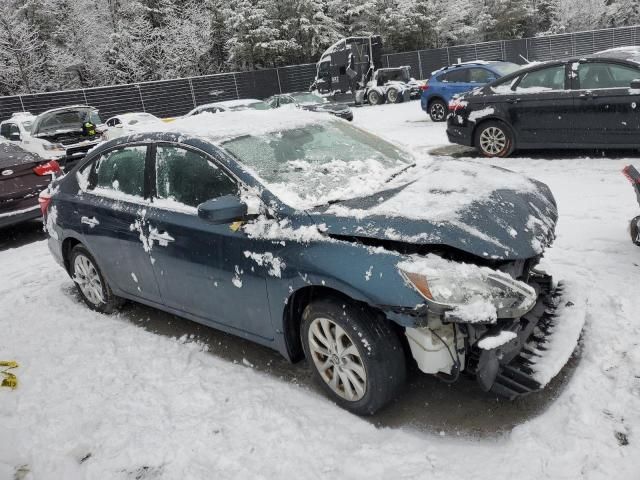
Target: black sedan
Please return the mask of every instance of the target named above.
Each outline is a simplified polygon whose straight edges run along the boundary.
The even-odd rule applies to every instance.
[[[275,95],[265,100],[272,108],[277,108],[288,105],[292,105],[305,110],[316,112],[327,112],[349,121],[353,121],[353,112],[349,106],[345,104],[330,101],[324,97],[316,93],[310,92],[295,92],[293,93]]]
[[[476,148],[484,155],[490,157],[506,157],[516,149],[569,148],[640,148],[640,47],[626,47],[606,51],[580,58],[547,62],[530,66],[450,101],[447,134],[451,142]]]
[[[61,171],[58,163],[54,160],[46,160],[33,153],[29,153],[16,145],[8,143],[0,142],[0,227],[13,225],[42,216],[38,200],[39,193],[47,187],[53,175]]]

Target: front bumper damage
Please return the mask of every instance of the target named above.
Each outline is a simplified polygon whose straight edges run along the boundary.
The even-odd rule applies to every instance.
[[[423,373],[435,374],[450,380],[455,379],[461,371],[475,377],[482,390],[512,399],[540,390],[560,371],[575,351],[584,323],[584,311],[581,307],[562,299],[563,286],[554,287],[552,278],[544,273],[532,272],[527,283],[537,291],[537,301],[533,308],[519,319],[499,319],[495,324],[487,325],[456,323],[445,323],[436,327],[406,328],[406,334],[412,354]],[[494,342],[495,346],[481,340],[501,337],[507,337],[507,341]]]

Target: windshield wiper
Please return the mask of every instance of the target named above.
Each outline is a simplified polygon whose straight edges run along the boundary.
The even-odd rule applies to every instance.
[[[416,166],[416,163],[411,163],[413,164],[408,165],[400,170],[391,175],[384,183],[388,183],[406,171]]]

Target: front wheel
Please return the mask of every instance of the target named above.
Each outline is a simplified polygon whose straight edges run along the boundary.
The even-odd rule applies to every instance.
[[[382,96],[379,92],[375,90],[372,90],[368,92],[367,97],[368,102],[372,105],[377,105],[382,104],[384,100]]]
[[[72,250],[70,256],[70,274],[75,283],[80,295],[89,308],[104,313],[111,313],[120,305],[120,299],[113,294],[109,286],[101,272],[93,256],[81,245],[76,245]]]
[[[482,124],[477,128],[475,136],[475,145],[482,155],[486,157],[507,157],[513,152],[514,146],[514,140],[510,129],[504,124],[500,122],[491,121]]]
[[[364,307],[338,300],[326,299],[312,302],[303,312],[303,320],[301,332],[304,351],[314,377],[326,392],[342,407],[358,415],[373,414],[385,405],[396,395],[406,376],[405,358],[402,346],[397,335],[386,322]]]
[[[429,105],[429,113],[430,117],[433,122],[441,122],[446,119],[447,111],[447,106],[445,102],[439,99],[437,99],[432,101]]]
[[[399,91],[395,88],[392,87],[387,90],[387,99],[389,103],[399,103],[401,98]]]
[[[635,245],[640,246],[640,216],[636,216],[631,222],[630,225],[630,232],[632,241]]]

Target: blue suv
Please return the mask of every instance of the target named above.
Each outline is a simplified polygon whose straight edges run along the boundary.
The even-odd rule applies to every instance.
[[[437,70],[422,89],[421,102],[422,109],[430,115],[432,121],[439,122],[446,120],[448,109],[448,103],[455,95],[463,93],[491,82],[503,76],[518,70],[521,66],[510,62],[496,61],[476,61],[467,63],[462,63],[449,66]]]

